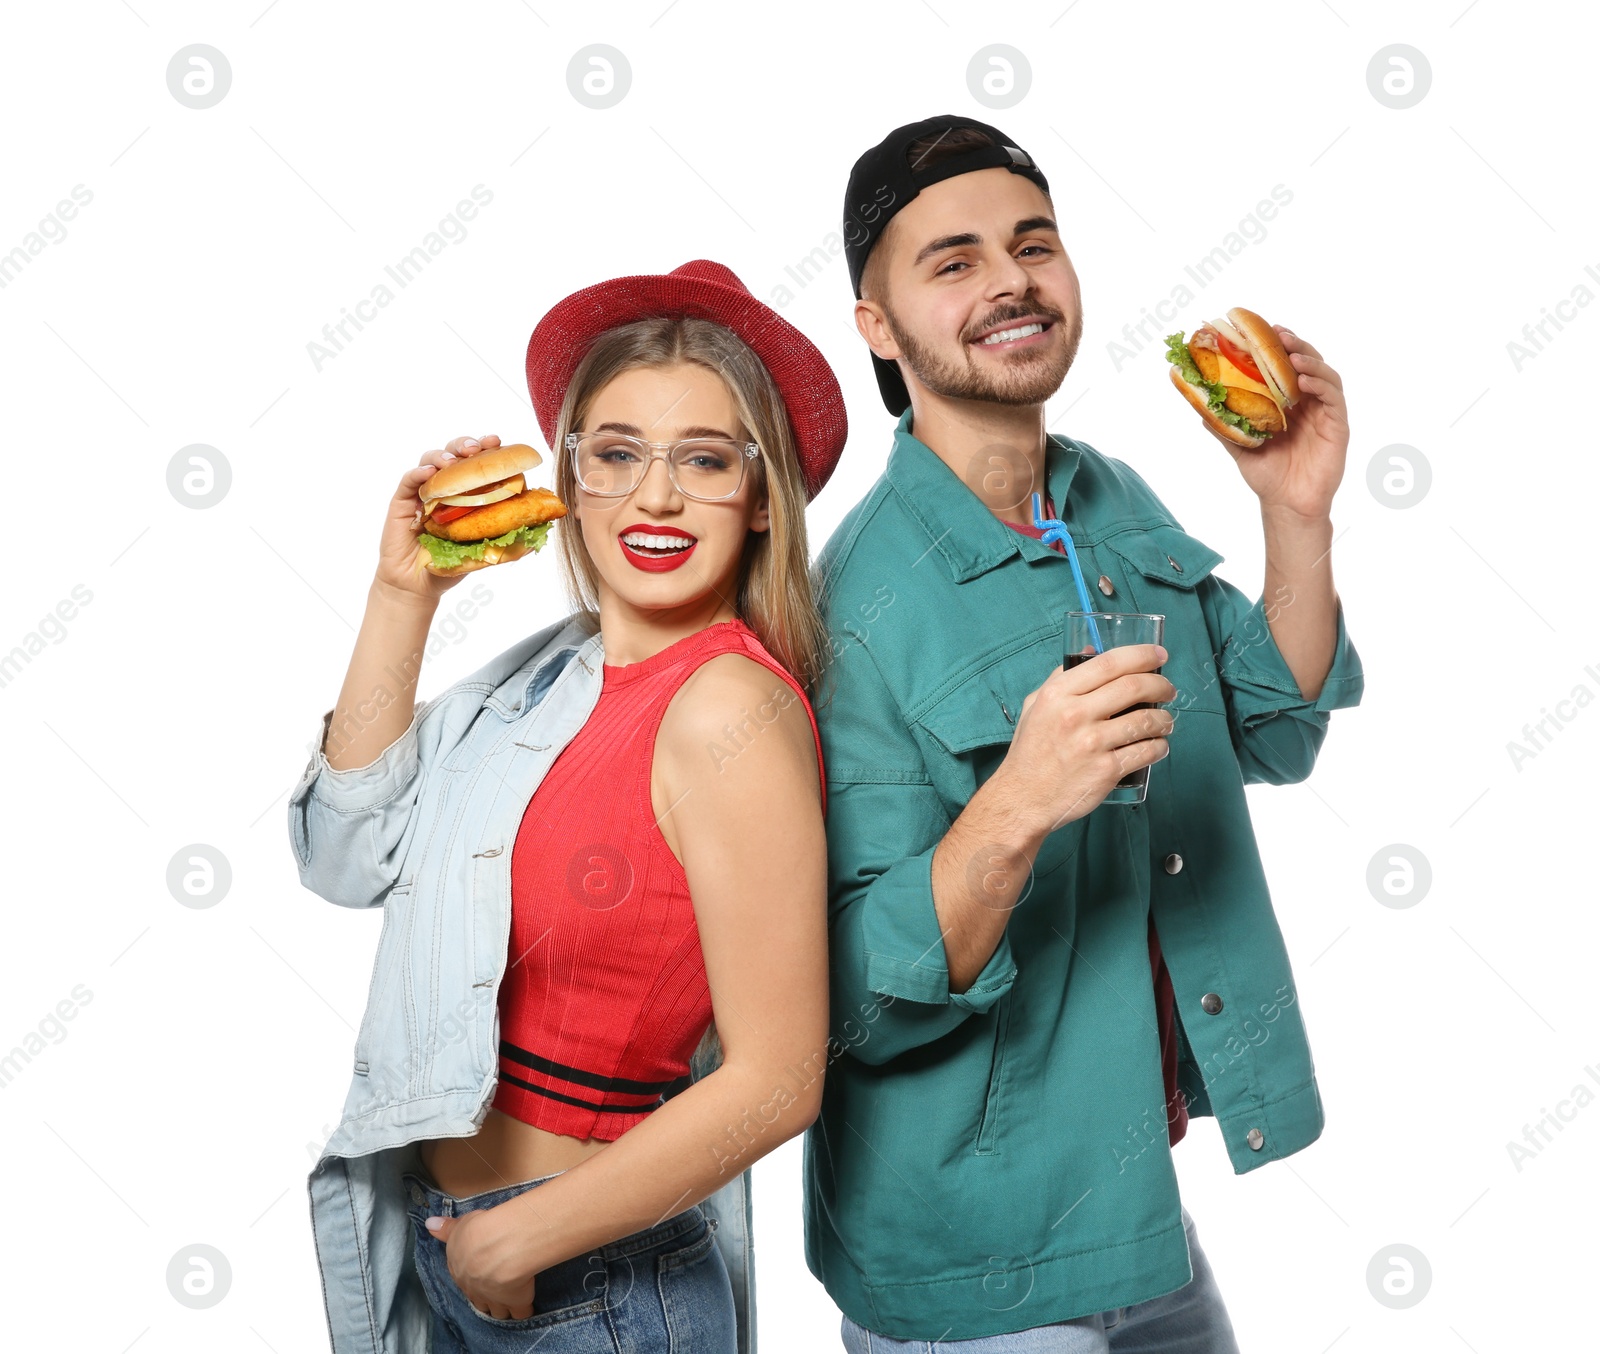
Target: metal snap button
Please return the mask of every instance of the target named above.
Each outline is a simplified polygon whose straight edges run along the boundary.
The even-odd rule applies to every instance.
[[[1163,867],[1167,874],[1177,874],[1183,867],[1183,860],[1180,854],[1174,852],[1169,854],[1164,858]]]
[[[1109,597],[1114,594],[1114,587],[1108,576],[1101,574],[1098,579],[1098,588],[1105,596]]]
[[[1252,1150],[1257,1151],[1261,1150],[1264,1145],[1264,1136],[1258,1128],[1251,1128],[1246,1136],[1247,1143]]]
[[[422,1206],[426,1201],[426,1195],[419,1185],[412,1183],[409,1187],[409,1191],[412,1201],[417,1204]]]
[[[1204,994],[1200,1000],[1201,1010],[1210,1015],[1217,1015],[1223,1008],[1223,1001],[1217,993],[1209,992]]]

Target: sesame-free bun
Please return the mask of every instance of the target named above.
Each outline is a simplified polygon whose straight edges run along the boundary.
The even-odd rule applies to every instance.
[[[542,454],[527,444],[511,444],[480,451],[441,466],[422,484],[419,493],[426,509],[437,499],[447,496],[469,493],[483,486],[536,467],[542,463]]]
[[[1233,443],[1248,448],[1259,448],[1267,439],[1261,436],[1251,437],[1236,426],[1223,421],[1210,407],[1206,388],[1188,381],[1175,365],[1168,368],[1171,381],[1196,410],[1209,427],[1220,436]]]
[[[1296,372],[1276,331],[1256,313],[1241,307],[1233,307],[1227,313],[1227,319],[1247,341],[1251,354],[1268,385],[1285,408],[1291,408],[1299,402],[1300,394]]]

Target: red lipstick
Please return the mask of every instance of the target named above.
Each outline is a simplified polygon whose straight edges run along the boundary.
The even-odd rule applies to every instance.
[[[646,572],[666,572],[680,567],[693,552],[698,538],[678,528],[636,522],[617,533],[617,540],[624,556],[634,567]],[[647,546],[631,546],[624,538],[630,535],[642,535],[685,543],[664,548]]]

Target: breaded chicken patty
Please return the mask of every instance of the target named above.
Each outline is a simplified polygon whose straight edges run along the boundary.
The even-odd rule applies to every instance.
[[[553,492],[544,488],[533,488],[515,496],[477,509],[442,525],[431,519],[425,521],[424,530],[435,536],[459,542],[477,541],[499,536],[517,527],[534,525],[566,516],[567,509]]]
[[[1225,407],[1249,420],[1261,432],[1278,432],[1286,429],[1286,423],[1277,405],[1268,397],[1257,392],[1229,386],[1224,402]]]

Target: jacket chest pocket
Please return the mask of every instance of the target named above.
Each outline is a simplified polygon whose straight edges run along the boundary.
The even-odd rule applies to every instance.
[[[1126,610],[1165,615],[1162,643],[1170,655],[1160,671],[1178,690],[1168,707],[1176,716],[1187,710],[1225,713],[1225,705],[1209,632],[1197,588],[1224,557],[1176,526],[1164,525],[1128,530],[1110,536],[1103,544],[1125,565],[1131,604]]]
[[[942,755],[934,777],[952,821],[962,810],[978,788],[990,778],[1009,752],[1023,700],[1063,664],[1060,627],[1043,626],[1031,633],[936,697],[915,718],[915,722]],[[1080,817],[1047,834],[1030,871],[1035,880],[1059,868],[1075,853],[1086,831],[1086,820]],[[1016,867],[999,848],[976,855],[970,867],[977,876]],[[1029,891],[1026,885],[1018,895],[1018,903],[1026,902]]]
[[[497,753],[507,741],[507,720],[489,707],[485,707],[475,713],[472,723],[463,730],[450,754],[440,763],[442,771],[450,773],[468,773],[476,770]]]

